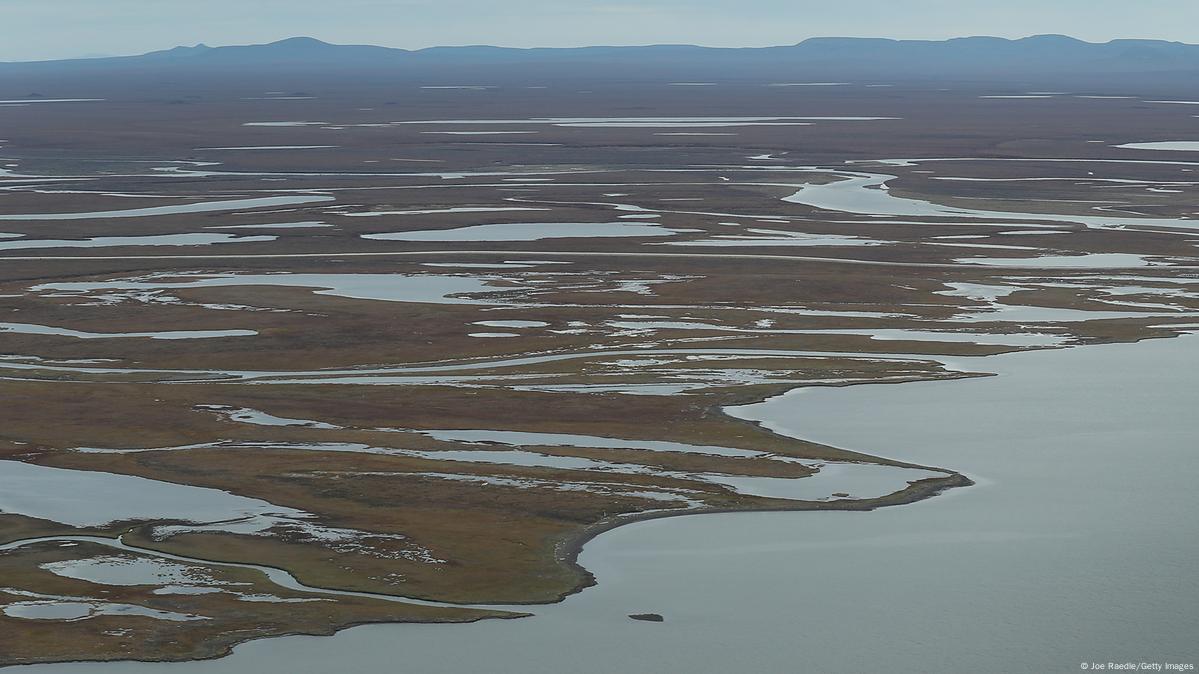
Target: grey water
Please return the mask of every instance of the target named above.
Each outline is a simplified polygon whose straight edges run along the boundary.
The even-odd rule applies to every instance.
[[[14,461],[4,461],[0,466],[0,513],[14,513],[80,527],[102,526],[114,522],[130,520],[222,521],[265,515],[308,517],[305,513],[252,498],[241,497],[215,489],[176,484],[132,476],[93,471],[63,469]]]
[[[31,239],[8,240],[0,242],[0,250],[46,249],[59,248],[83,248],[141,246],[191,246],[236,243],[249,243],[273,241],[278,237],[269,235],[263,236],[239,236],[232,234],[198,233],[164,235],[95,237],[84,239],[65,239],[53,240]]]
[[[1078,223],[1094,228],[1120,228],[1132,225],[1195,229],[1198,221],[1188,218],[1155,218],[1146,216],[1113,214],[1105,215],[1075,215],[972,209],[943,205],[929,201],[892,195],[888,186],[889,181],[896,179],[896,175],[819,170],[818,172],[842,176],[846,179],[828,183],[803,184],[796,193],[783,199],[784,202],[800,204],[824,210],[877,217],[888,216],[915,217],[964,217],[995,220]]]
[[[661,237],[699,231],[688,229],[671,229],[656,225],[615,222],[603,223],[525,223],[476,225],[458,228],[439,230],[425,230],[367,234],[361,236],[366,239],[398,241],[533,241],[554,238]]]
[[[128,280],[48,283],[32,287],[34,291],[55,291],[69,293],[84,293],[100,291],[144,291],[237,286],[279,286],[313,288],[315,294],[381,301],[474,304],[486,302],[460,296],[474,293],[497,292],[502,289],[488,285],[486,279],[466,276],[383,274],[332,274],[274,273],[270,274],[216,274],[199,276],[182,280]]]
[[[381,625],[356,628],[328,638],[295,637],[247,643],[223,660],[177,664],[74,664],[29,667],[36,674],[209,674],[415,671],[425,673],[486,672],[893,672],[968,671],[986,674],[1075,672],[1083,661],[1195,662],[1199,584],[1193,561],[1199,556],[1199,493],[1192,482],[1199,471],[1199,391],[1192,378],[1199,369],[1199,337],[972,358],[971,366],[998,373],[999,377],[892,385],[808,388],[731,412],[788,434],[888,457],[963,471],[979,484],[915,504],[869,512],[736,513],[652,520],[620,527],[587,543],[579,562],[595,573],[599,584],[520,621],[488,621],[466,626]],[[661,625],[632,621],[628,613],[661,612]]]
[[[228,211],[278,206],[297,205],[333,201],[335,197],[324,195],[300,195],[292,196],[261,197],[190,203],[163,206],[105,211],[14,214],[0,215],[0,220],[25,221],[60,220],[75,220],[80,219],[145,217],[182,214]]]
[[[1193,141],[1168,141],[1164,142],[1152,142],[1130,143],[1113,146],[1117,148],[1168,151],[1195,151],[1199,150],[1199,142]]]

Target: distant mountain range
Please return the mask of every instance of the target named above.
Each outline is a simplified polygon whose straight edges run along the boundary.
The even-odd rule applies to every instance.
[[[616,77],[701,76],[711,79],[748,76],[777,77],[790,75],[817,76],[823,79],[875,77],[996,77],[1076,74],[1199,73],[1199,45],[1150,40],[1116,40],[1105,43],[1091,43],[1060,35],[1043,35],[1014,40],[990,37],[969,37],[938,41],[897,40],[870,38],[812,38],[795,45],[758,48],[715,48],[684,45],[521,49],[486,46],[440,47],[412,51],[367,45],[334,45],[312,38],[298,37],[261,45],[210,47],[202,44],[134,56],[0,64],[0,73],[156,71],[186,72],[300,70],[312,72],[401,70],[476,69],[483,71],[512,68],[558,74],[573,72],[606,73]]]

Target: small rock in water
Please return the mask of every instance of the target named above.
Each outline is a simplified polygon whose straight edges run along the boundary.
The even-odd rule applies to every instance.
[[[654,613],[646,613],[644,614],[630,614],[629,617],[635,620],[650,622],[664,622],[664,618],[662,615]]]

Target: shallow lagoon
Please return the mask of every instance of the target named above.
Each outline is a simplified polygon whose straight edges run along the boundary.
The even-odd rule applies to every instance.
[[[604,223],[525,223],[477,225],[451,229],[410,231],[362,235],[365,239],[400,241],[533,241],[551,238],[665,237],[698,230],[672,229],[656,225],[621,222]]]
[[[1035,221],[1041,224],[1023,226],[1044,230],[1046,223],[1078,223],[1095,228],[1122,228],[1130,225],[1192,228],[1199,227],[1199,221],[1186,218],[1158,218],[1136,215],[1075,215],[1010,211],[997,211],[954,207],[914,198],[899,197],[891,194],[888,183],[898,177],[894,175],[820,170],[816,172],[840,176],[845,179],[834,182],[800,185],[798,191],[782,201],[825,210],[876,217],[893,216],[926,218],[931,217],[976,218],[990,220]],[[905,160],[892,160],[893,164],[910,164]],[[1016,227],[1021,225],[1005,223],[1005,227]],[[918,162],[938,161],[934,159],[922,159]]]
[[[285,196],[250,198],[189,203],[165,206],[104,211],[19,214],[10,214],[0,215],[0,220],[27,221],[58,220],[69,220],[103,218],[147,217],[165,215],[229,211],[267,207],[297,205],[333,201],[335,197],[323,195],[302,195],[298,196]]]
[[[112,522],[139,519],[153,519],[189,521],[219,521],[268,515],[304,518],[308,515],[290,508],[275,506],[264,501],[237,496],[219,490],[175,484],[126,475],[55,468],[6,460],[0,467],[0,512],[16,513],[80,527],[102,526]]]
[[[48,249],[59,248],[89,248],[135,246],[191,246],[236,243],[272,242],[278,238],[272,235],[258,236],[241,236],[230,234],[186,233],[163,235],[94,237],[86,239],[68,239],[54,240],[24,239],[0,241],[0,250]]]
[[[0,322],[0,333],[26,334],[60,336],[81,339],[99,339],[144,338],[160,340],[203,339],[216,338],[256,336],[259,332],[252,330],[196,330],[104,333],[74,330],[66,328],[33,324]]]
[[[1167,151],[1199,151],[1199,141],[1166,141],[1162,142],[1153,142],[1131,143],[1116,145],[1116,148]]]
[[[460,296],[465,294],[495,292],[503,289],[490,286],[485,278],[439,275],[369,274],[322,274],[281,273],[277,274],[239,274],[171,277],[176,280],[154,280],[148,277],[136,280],[49,283],[33,287],[34,291],[52,291],[60,293],[90,293],[100,291],[146,291],[237,286],[279,286],[312,288],[314,293],[358,299],[407,302],[473,304],[486,302]]]

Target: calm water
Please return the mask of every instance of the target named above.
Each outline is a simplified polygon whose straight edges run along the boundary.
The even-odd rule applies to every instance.
[[[980,485],[917,504],[870,513],[753,513],[688,517],[642,523],[615,530],[588,544],[580,561],[597,574],[600,584],[527,620],[459,626],[390,625],[356,628],[331,638],[297,637],[246,644],[227,660],[177,665],[68,665],[25,668],[34,673],[276,674],[408,672],[931,672],[1075,672],[1082,661],[1199,661],[1199,529],[1194,478],[1199,472],[1199,391],[1192,378],[1199,369],[1199,338],[1188,338],[967,360],[972,366],[1001,373],[995,378],[897,385],[802,390],[737,412],[791,434],[902,459],[963,470]],[[624,616],[642,611],[663,613],[664,624],[640,623]]]

